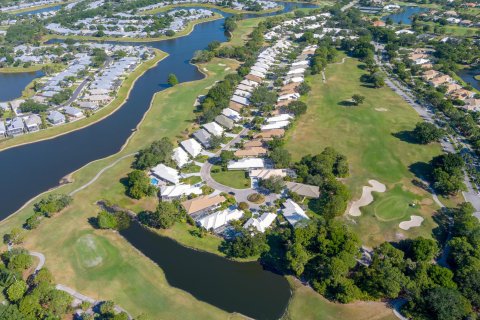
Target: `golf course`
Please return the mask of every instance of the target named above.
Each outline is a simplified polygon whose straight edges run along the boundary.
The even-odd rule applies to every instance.
[[[295,161],[305,155],[318,153],[329,145],[348,157],[350,176],[343,181],[349,187],[354,201],[362,196],[362,189],[371,178],[387,186],[384,193],[373,192],[374,201],[361,209],[362,215],[347,218],[366,244],[373,246],[384,241],[421,235],[429,237],[434,224],[431,216],[438,208],[427,191],[415,186],[411,181],[416,178],[410,169],[413,164],[429,162],[434,156],[441,154],[440,144],[421,145],[402,140],[399,133],[412,131],[416,123],[422,120],[411,107],[389,88],[373,88],[359,80],[364,72],[358,59],[346,58],[343,54],[338,57],[339,62],[328,65],[325,71],[326,79],[324,83],[321,75],[309,76],[308,81],[312,89],[305,101],[308,106],[307,112],[294,124],[294,128],[288,132],[286,148],[291,152]],[[421,227],[411,228],[408,232],[399,229],[398,224],[414,213],[426,218]],[[357,106],[349,102],[353,94],[359,94],[365,97],[365,102]]]

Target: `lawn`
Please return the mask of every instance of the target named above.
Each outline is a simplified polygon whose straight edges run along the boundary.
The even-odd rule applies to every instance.
[[[211,172],[211,177],[216,181],[221,184],[237,189],[245,189],[250,187],[250,179],[246,177],[246,172],[238,170],[230,171],[222,171],[222,168],[219,166],[213,166]],[[214,171],[218,170],[218,172]]]
[[[354,59],[347,58],[343,64],[332,64],[327,67],[326,72],[327,82],[323,83],[320,74],[307,78],[313,90],[305,100],[308,105],[307,113],[299,119],[288,133],[286,146],[296,161],[305,155],[318,153],[329,145],[347,156],[350,167],[350,175],[344,181],[351,191],[353,200],[361,197],[362,187],[367,184],[369,179],[374,179],[388,186],[385,194],[375,194],[380,204],[375,201],[369,206],[379,206],[375,209],[362,208],[364,213],[361,217],[349,220],[364,242],[370,245],[374,245],[386,240],[394,240],[404,237],[419,235],[429,236],[434,223],[431,217],[436,209],[430,194],[411,183],[415,177],[409,166],[422,167],[414,164],[428,162],[435,156],[441,153],[440,145],[434,144],[425,146],[411,143],[400,137],[400,133],[412,130],[421,119],[413,109],[389,88],[374,89],[363,84],[359,80],[364,71],[359,67],[360,63]],[[408,206],[412,200],[422,204],[416,212],[426,218],[422,226],[408,231],[401,231],[397,225],[407,216]],[[348,102],[352,95],[357,93],[366,97],[365,102],[359,106],[351,106]]]

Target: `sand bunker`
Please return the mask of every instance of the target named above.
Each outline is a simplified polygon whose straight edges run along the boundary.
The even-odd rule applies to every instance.
[[[385,112],[389,110],[385,108],[384,108],[375,108],[375,110],[381,112]]]
[[[371,186],[364,186],[363,188],[362,195],[360,199],[353,202],[348,212],[349,215],[354,216],[360,216],[361,214],[360,207],[366,206],[373,202],[373,197],[372,192],[382,192],[382,193],[386,191],[386,186],[383,184],[375,180],[370,180],[368,181]]]
[[[424,219],[423,217],[415,215],[411,215],[409,221],[404,221],[399,224],[399,228],[400,228],[404,230],[408,230],[411,228],[415,227],[419,227],[422,223]]]
[[[220,63],[217,65],[222,66],[226,66],[226,64]]]

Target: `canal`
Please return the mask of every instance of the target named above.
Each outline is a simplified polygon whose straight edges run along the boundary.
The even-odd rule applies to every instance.
[[[118,152],[142,118],[147,109],[154,94],[168,87],[167,76],[171,73],[176,74],[180,82],[202,79],[203,74],[189,62],[195,51],[206,48],[211,41],[227,41],[223,28],[223,19],[197,25],[189,36],[157,42],[137,44],[151,46],[166,52],[170,55],[139,78],[132,89],[128,100],[120,109],[102,121],[77,131],[52,139],[17,147],[0,152],[0,176],[3,182],[0,186],[1,220],[14,212],[29,199],[45,191],[58,185],[61,178],[90,162]],[[278,319],[285,312],[291,293],[289,285],[285,277],[263,269],[258,262],[242,263],[228,260],[212,254],[187,248],[168,238],[163,237],[144,229],[139,224],[133,224],[121,233],[130,243],[162,268],[170,285],[186,291],[199,299],[229,312],[237,312],[256,319]],[[281,3],[284,7],[283,13],[298,7],[316,7],[310,4]],[[17,86],[22,87],[22,83],[18,82]]]

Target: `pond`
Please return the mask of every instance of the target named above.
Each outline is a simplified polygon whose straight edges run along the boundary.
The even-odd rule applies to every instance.
[[[406,6],[401,8],[399,12],[393,13],[389,15],[382,18],[383,21],[385,21],[389,18],[396,24],[400,24],[409,25],[412,23],[411,18],[413,15],[420,14],[429,10],[430,9],[416,6]]]
[[[52,12],[60,10],[62,6],[60,5],[56,5],[58,6],[54,6],[37,9],[22,12],[14,14],[18,16],[26,15],[30,15],[47,12]]]
[[[21,97],[22,93],[26,86],[30,83],[35,79],[43,76],[43,72],[39,71],[34,72],[16,73],[0,73],[0,102],[9,101]]]
[[[479,75],[480,75],[480,68],[464,68],[466,69],[462,69],[457,72],[457,75],[462,78],[462,80],[469,84],[473,87],[478,90],[480,90],[480,81],[474,78]]]
[[[187,291],[199,300],[212,304],[226,311],[239,313],[255,319],[279,319],[283,314],[288,304],[291,293],[288,281],[283,276],[264,270],[258,262],[241,263],[229,260],[216,255],[187,248],[169,238],[161,236],[144,228],[137,223],[132,223],[128,229],[121,231],[121,235],[146,256],[156,263],[164,272],[167,280],[171,286]]]

